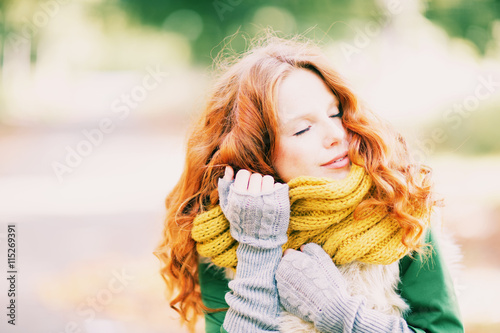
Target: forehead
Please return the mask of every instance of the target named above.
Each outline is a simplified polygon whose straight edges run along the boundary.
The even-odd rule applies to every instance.
[[[288,119],[298,117],[306,113],[314,111],[326,111],[333,103],[338,105],[338,101],[336,97],[320,76],[310,70],[304,69],[295,69],[286,77],[285,77],[278,88],[278,117],[280,122],[286,122]]]

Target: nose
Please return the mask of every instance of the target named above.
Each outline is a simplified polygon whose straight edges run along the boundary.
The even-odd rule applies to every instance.
[[[340,143],[345,139],[346,133],[341,121],[340,118],[328,118],[328,120],[324,122],[323,129],[323,144],[325,148],[328,148],[336,145]]]

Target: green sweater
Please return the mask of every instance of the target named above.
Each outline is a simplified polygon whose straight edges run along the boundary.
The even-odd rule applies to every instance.
[[[452,282],[444,263],[439,246],[430,231],[425,240],[431,245],[432,251],[428,256],[416,255],[413,259],[408,256],[400,260],[400,277],[401,281],[398,287],[401,295],[410,306],[410,311],[405,318],[408,324],[415,332],[420,333],[428,332],[433,333],[441,332],[452,333],[464,331]],[[207,264],[199,264],[199,279],[203,303],[210,308],[228,308],[224,296],[229,291],[228,282],[223,271]],[[206,333],[215,333],[224,332],[222,326],[226,311],[205,314]]]

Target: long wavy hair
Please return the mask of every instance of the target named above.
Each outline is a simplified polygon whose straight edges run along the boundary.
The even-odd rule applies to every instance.
[[[413,163],[404,139],[387,124],[377,117],[359,101],[339,74],[333,69],[317,46],[310,42],[296,39],[283,39],[273,36],[254,42],[250,50],[221,66],[222,70],[214,84],[203,112],[192,129],[188,140],[184,170],[179,181],[166,198],[167,212],[164,225],[163,237],[154,254],[162,261],[161,274],[171,294],[170,306],[180,313],[182,321],[192,330],[199,314],[209,310],[201,302],[198,277],[198,255],[195,242],[190,235],[194,216],[218,203],[217,180],[222,177],[226,165],[233,166],[235,173],[242,168],[250,171],[273,176],[277,181],[281,181],[272,163],[278,142],[277,93],[278,86],[288,74],[297,69],[311,70],[323,80],[339,100],[343,111],[342,122],[350,138],[349,157],[353,163],[363,166],[372,177],[376,190],[372,198],[361,203],[355,211],[355,216],[364,210],[384,205],[390,214],[399,222],[404,231],[403,243],[410,249],[418,251],[425,222],[410,215],[413,209],[423,209],[428,211],[436,204],[431,195],[430,169]]]

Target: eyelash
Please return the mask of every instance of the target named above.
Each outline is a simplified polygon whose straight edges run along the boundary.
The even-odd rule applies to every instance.
[[[338,113],[334,115],[328,116],[331,118],[337,118],[337,117],[341,118],[343,115],[343,110],[341,106],[341,104],[339,108],[339,113]],[[294,134],[292,135],[296,136],[299,136],[303,134],[308,131],[311,127],[312,126],[308,126],[307,128],[297,132]]]
[[[299,136],[303,134],[309,130],[311,126],[308,126],[307,128],[300,131],[294,134],[294,136]]]

